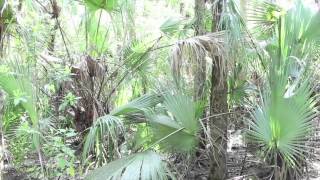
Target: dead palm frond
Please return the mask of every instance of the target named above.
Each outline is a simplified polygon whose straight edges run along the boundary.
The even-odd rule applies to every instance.
[[[190,76],[192,76],[193,68],[198,65],[200,61],[207,61],[208,58],[220,57],[219,60],[218,66],[221,67],[221,77],[225,77],[227,73],[226,51],[224,44],[224,39],[225,31],[220,32],[210,33],[203,35],[190,38],[176,42],[172,50],[171,56],[172,62],[172,68],[173,74],[176,79],[181,79],[182,74],[187,74],[189,77],[185,77],[185,79],[191,81]],[[181,72],[184,71],[184,73]]]

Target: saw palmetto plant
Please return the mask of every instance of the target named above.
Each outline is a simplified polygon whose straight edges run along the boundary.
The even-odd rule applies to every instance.
[[[261,102],[252,114],[252,119],[250,122],[249,137],[257,143],[261,145],[264,159],[278,168],[282,170],[282,179],[287,175],[289,179],[294,177],[294,172],[288,173],[292,176],[288,175],[285,170],[292,168],[298,172],[309,153],[312,148],[307,145],[308,138],[312,133],[314,125],[312,121],[317,115],[316,107],[315,106],[316,98],[312,96],[312,89],[310,85],[310,80],[306,79],[302,83],[301,79],[297,80],[291,85],[288,81],[289,77],[288,70],[287,68],[285,73],[278,73],[273,71],[271,77],[270,86],[262,93]],[[298,175],[302,173],[299,171]]]
[[[249,137],[256,142],[261,145],[263,156],[267,161],[275,166],[275,172],[274,177],[279,179],[290,179],[300,177],[303,172],[301,168],[305,165],[308,154],[313,147],[308,146],[307,143],[314,129],[313,120],[317,115],[316,103],[318,99],[312,93],[312,83],[310,77],[312,73],[309,70],[310,56],[312,56],[312,51],[302,48],[313,46],[316,42],[316,38],[310,38],[316,30],[311,28],[316,27],[318,15],[317,13],[313,13],[297,1],[294,7],[285,14],[279,17],[276,28],[278,32],[276,36],[278,44],[268,49],[271,60],[269,65],[268,80],[268,86],[264,90],[261,96],[260,103],[252,114],[252,120],[250,121]]]
[[[146,146],[141,147],[144,151],[136,153],[110,163],[105,166],[91,172],[86,178],[89,179],[102,179],[100,178],[111,179],[115,178],[118,179],[168,179],[168,177],[174,178],[162,160],[161,156],[151,149],[169,152],[181,152],[190,153],[194,151],[198,141],[197,134],[199,130],[199,113],[197,113],[201,107],[195,103],[187,96],[180,94],[171,95],[166,93],[163,97],[163,101],[159,101],[159,96],[152,95],[150,96],[144,96],[134,100],[126,105],[119,107],[112,111],[110,115],[102,117],[95,122],[91,128],[86,141],[84,155],[86,155],[94,143],[100,143],[95,141],[95,139],[103,139],[104,136],[110,136],[110,137],[114,143],[119,135],[124,132],[119,130],[123,128],[123,123],[120,119],[122,115],[139,112],[146,116],[146,122],[138,122],[141,123],[146,123],[151,132],[149,135],[152,136],[151,142],[147,142]],[[156,113],[153,109],[158,103],[162,104],[165,111],[163,113]]]

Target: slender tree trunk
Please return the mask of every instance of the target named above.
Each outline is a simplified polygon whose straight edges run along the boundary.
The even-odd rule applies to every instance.
[[[197,63],[194,72],[194,99],[197,100],[203,100],[204,98],[204,93],[206,78],[206,65],[205,54],[201,54],[201,56],[197,58]],[[205,4],[205,0],[195,0],[195,34],[196,36],[205,34],[205,16],[204,14],[206,9]]]
[[[227,178],[227,168],[226,163],[227,155],[226,151],[227,147],[227,128],[228,124],[226,116],[218,116],[210,119],[210,126],[211,136],[215,144],[211,158],[209,179],[214,180],[222,180]],[[227,81],[225,77],[222,77],[221,69],[225,67],[220,67],[221,63],[220,62],[222,57],[216,56],[213,58],[211,78],[211,85],[210,108],[210,115],[224,113],[228,111],[227,98]],[[215,32],[221,30],[218,25],[219,23],[224,3],[224,0],[220,0],[215,8],[212,9],[213,17],[213,22],[212,31]]]
[[[51,29],[50,41],[49,39],[48,49],[50,54],[53,54],[54,50],[54,48],[56,37],[56,32],[58,29],[59,28],[58,21],[55,21],[55,24],[52,30]],[[51,19],[54,19],[59,17],[60,13],[60,7],[58,5],[56,0],[52,0],[51,3],[52,13],[51,11],[52,15]]]
[[[195,64],[194,73],[194,95],[193,97],[195,101],[199,101],[200,100],[204,101],[205,99],[204,90],[205,92],[206,72],[206,65],[205,54],[199,54],[199,57],[197,54],[197,63]],[[194,8],[195,16],[195,35],[197,36],[205,34],[205,16],[204,14],[206,10],[205,3],[206,0],[195,0],[195,10]],[[199,149],[205,149],[206,142],[204,141],[200,141],[199,145]],[[206,136],[204,130],[200,132],[201,139],[205,139]],[[207,126],[207,121],[203,121],[204,125]],[[196,152],[197,156],[200,155],[200,151]]]

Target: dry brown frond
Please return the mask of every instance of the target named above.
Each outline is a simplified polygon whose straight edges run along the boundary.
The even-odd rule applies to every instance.
[[[221,32],[209,33],[204,35],[192,37],[184,40],[179,40],[175,45],[172,50],[171,57],[172,62],[171,62],[173,74],[178,79],[182,78],[187,81],[187,83],[193,80],[192,75],[194,70],[200,63],[200,61],[206,61],[211,64],[213,59],[218,59],[219,62],[216,64],[222,69],[220,70],[221,76],[220,76],[222,80],[227,74],[228,70],[228,66],[227,59],[228,59],[227,52],[225,44],[225,31],[219,31]],[[182,74],[186,74],[186,77],[181,77]],[[180,72],[184,70],[184,73]]]

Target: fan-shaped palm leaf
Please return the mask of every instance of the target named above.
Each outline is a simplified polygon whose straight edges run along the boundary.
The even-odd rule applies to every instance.
[[[86,138],[84,146],[83,155],[84,160],[86,156],[91,150],[92,150],[96,142],[101,140],[102,142],[98,144],[104,145],[105,136],[109,136],[114,144],[117,140],[117,138],[120,134],[124,132],[124,127],[122,121],[117,117],[111,115],[107,115],[99,118],[94,122],[90,129],[89,133]]]
[[[132,119],[132,117],[139,117],[145,119],[144,110],[154,107],[157,104],[161,102],[161,97],[157,95],[153,94],[148,94],[150,95],[145,95],[138,98],[124,105],[114,109],[109,115],[103,116],[99,118],[95,121],[90,129],[85,141],[83,156],[84,159],[93,148],[95,143],[99,143],[102,147],[105,143],[104,140],[107,136],[111,138],[114,144],[117,140],[117,138],[122,132],[123,134],[124,126],[122,120],[119,116],[123,116],[124,118],[129,117]]]
[[[249,27],[251,25],[255,28],[252,28],[258,32],[268,33],[273,32],[273,31],[282,12],[281,8],[275,4],[267,1],[265,0],[260,1],[258,0],[254,0],[252,1],[248,1],[247,4],[248,8],[247,6],[246,13],[247,11],[246,17],[249,23]]]
[[[188,25],[186,21],[186,20],[179,19],[175,18],[169,18],[161,24],[160,28],[161,32],[162,32],[170,37],[175,35],[181,33],[181,35],[186,32],[183,31],[186,31],[184,27]]]
[[[249,131],[250,138],[260,144],[264,147],[265,156],[271,152],[280,155],[289,166],[294,167],[298,165],[300,160],[304,158],[308,148],[305,144],[307,136],[310,135],[312,128],[312,120],[316,115],[315,100],[311,95],[312,92],[309,81],[299,82],[299,86],[289,93],[290,87],[288,87],[288,73],[285,69],[284,73],[278,73],[274,72],[270,79],[270,89],[266,90],[261,100],[262,104],[256,108],[256,109],[252,114],[252,119],[250,122],[251,128]]]
[[[291,56],[295,56],[299,58],[303,57],[310,52],[310,46],[314,44],[314,40],[319,39],[317,35],[319,35],[320,19],[320,14],[313,11],[309,8],[301,1],[297,0],[294,7],[287,12],[282,18],[279,27],[281,29],[279,33],[281,53],[284,57]]]
[[[90,180],[102,180],[100,179],[109,180],[113,179],[130,180],[163,180],[168,179],[168,170],[162,161],[160,156],[156,153],[151,151],[147,151],[139,153],[130,155],[130,156],[114,161],[106,165],[91,172],[85,179]]]
[[[160,144],[162,148],[169,150],[177,150],[180,152],[188,152],[192,151],[197,144],[198,140],[196,135],[199,129],[197,108],[197,105],[188,97],[184,95],[165,95],[163,104],[166,109],[169,113],[169,115],[164,115],[154,114],[149,116],[151,124],[152,129],[156,143]]]
[[[114,115],[115,116],[122,115],[130,113],[140,112],[148,108],[153,107],[157,104],[159,104],[162,100],[161,96],[160,96],[153,94],[146,94],[148,95],[144,95],[130,102],[125,105],[119,107],[113,110],[110,114]]]
[[[149,57],[150,53],[149,51],[153,45],[151,43],[151,45],[146,42],[146,40],[139,40],[135,39],[137,40],[133,40],[124,48],[123,52],[124,64],[127,68],[127,69],[133,73],[139,73],[140,76],[144,76],[146,72],[150,69],[150,59]]]

